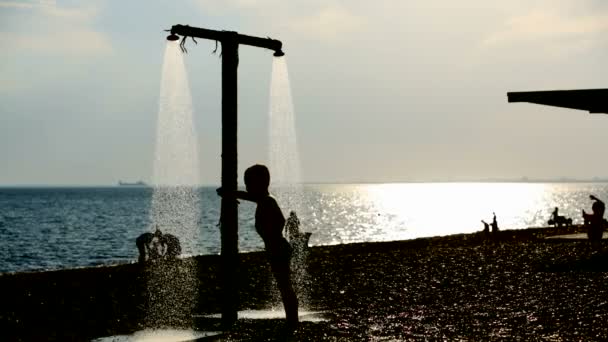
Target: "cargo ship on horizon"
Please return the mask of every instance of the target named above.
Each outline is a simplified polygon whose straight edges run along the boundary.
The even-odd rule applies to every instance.
[[[119,180],[118,185],[119,186],[129,186],[144,187],[148,186],[146,183],[140,180],[135,182],[124,182]]]

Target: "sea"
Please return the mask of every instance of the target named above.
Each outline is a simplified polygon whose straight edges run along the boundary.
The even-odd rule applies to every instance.
[[[329,184],[305,184],[299,189],[297,209],[281,203],[285,217],[292,209],[298,215],[302,231],[312,233],[309,245],[314,246],[379,241],[401,240],[475,232],[483,229],[481,219],[490,223],[495,212],[500,230],[545,226],[555,207],[559,207],[559,214],[572,218],[575,224],[582,223],[581,210],[591,211],[590,193],[608,201],[608,183],[583,183],[485,182],[463,183],[448,183]],[[138,254],[134,240],[141,234],[152,230],[151,205],[154,187],[109,186],[105,187],[0,187],[0,273],[48,270],[136,262]],[[216,187],[209,186],[196,188],[200,198],[200,212],[196,234],[183,231],[183,227],[158,227],[165,233],[171,233],[182,239],[183,255],[220,254],[220,234],[219,230],[220,200],[216,193]],[[242,200],[239,205],[239,251],[244,252],[263,250],[263,242],[255,232],[254,223],[255,204]],[[183,241],[195,236],[197,241]],[[277,198],[281,198],[280,190],[276,190]]]

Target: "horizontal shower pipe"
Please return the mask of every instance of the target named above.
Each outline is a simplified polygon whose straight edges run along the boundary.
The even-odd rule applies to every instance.
[[[232,31],[220,31],[194,27],[186,25],[173,25],[170,31],[170,33],[186,37],[190,37],[213,40],[222,42],[235,39],[237,44],[257,47],[269,49],[281,54],[283,54],[281,41],[269,38],[263,38],[245,35]]]

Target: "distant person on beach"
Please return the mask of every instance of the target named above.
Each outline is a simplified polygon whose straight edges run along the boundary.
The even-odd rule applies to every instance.
[[[154,234],[150,232],[146,232],[137,237],[136,241],[136,245],[138,249],[139,255],[138,260],[141,264],[142,263],[148,260],[148,247],[152,241],[154,237]]]
[[[161,242],[164,246],[164,258],[167,260],[175,260],[181,253],[181,245],[179,239],[175,236],[171,234],[162,234]]]
[[[286,221],[285,226],[285,235],[290,245],[292,250],[291,271],[296,275],[296,279],[300,280],[302,279],[302,275],[305,269],[306,260],[308,253],[308,243],[312,233],[308,232],[300,232],[300,221],[294,211],[291,211],[289,216]]]
[[[558,211],[559,211],[558,207],[555,207],[555,208],[552,214],[552,219],[555,221],[557,221],[557,219],[559,216]]]
[[[484,226],[483,232],[486,237],[488,237],[490,233],[490,224],[486,222],[483,220],[481,220],[481,221]]]
[[[138,261],[140,262],[164,260],[175,260],[181,253],[181,246],[178,238],[171,234],[163,234],[157,225],[154,233],[148,232],[142,234],[136,239],[136,243],[139,253]]]
[[[499,230],[497,222],[496,214],[493,211],[493,219],[491,224],[492,230],[492,234],[496,234],[500,231]]]
[[[604,226],[605,222],[603,217],[605,210],[605,203],[593,195],[590,195],[589,198],[595,202],[592,205],[592,213],[586,213],[584,209],[582,210],[582,214],[587,231],[588,238],[590,242],[593,249],[599,249],[601,240],[603,235]]]
[[[286,221],[285,226],[285,235],[287,239],[294,249],[304,249],[308,246],[308,242],[310,237],[313,233],[307,232],[302,233],[300,230],[300,221],[295,212],[291,211],[289,216]]]
[[[298,324],[298,300],[291,282],[290,260],[292,253],[291,246],[283,236],[282,232],[286,221],[276,200],[269,194],[270,174],[267,167],[263,165],[257,164],[246,169],[244,176],[246,191],[237,191],[233,194],[226,193],[220,187],[217,191],[218,195],[223,197],[230,196],[257,203],[255,215],[255,229],[264,242],[267,257],[281,293],[286,315],[287,325],[290,330],[294,330]]]
[[[287,219],[285,225],[285,230],[286,236],[288,241],[292,241],[299,237],[300,233],[299,229],[300,223],[299,219],[294,211],[291,211],[288,218]]]
[[[161,241],[162,236],[162,232],[156,227],[155,233],[148,232],[141,234],[136,240],[136,245],[138,249],[139,253],[139,262],[152,261],[160,259],[164,252]]]
[[[558,214],[559,210],[556,206],[554,210],[552,213],[551,217],[548,222],[549,225],[553,225],[557,227],[562,227],[560,226],[565,225],[567,227],[571,225],[572,225],[572,219],[570,218],[566,218],[565,216],[561,216]]]

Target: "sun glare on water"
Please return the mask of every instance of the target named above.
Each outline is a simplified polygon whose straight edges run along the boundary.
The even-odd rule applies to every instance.
[[[386,240],[410,238],[412,233],[406,227],[417,227],[418,231],[427,229],[435,235],[451,235],[454,231],[469,232],[480,230],[482,226],[481,221],[492,222],[492,212],[496,212],[498,223],[511,227],[517,224],[517,213],[526,213],[529,208],[536,208],[546,195],[547,184],[499,183],[411,183],[409,184],[384,184],[372,185],[365,188],[367,199],[376,206],[377,212],[387,215],[393,220],[401,221],[403,230],[387,232]],[[501,216],[509,219],[501,221]]]

